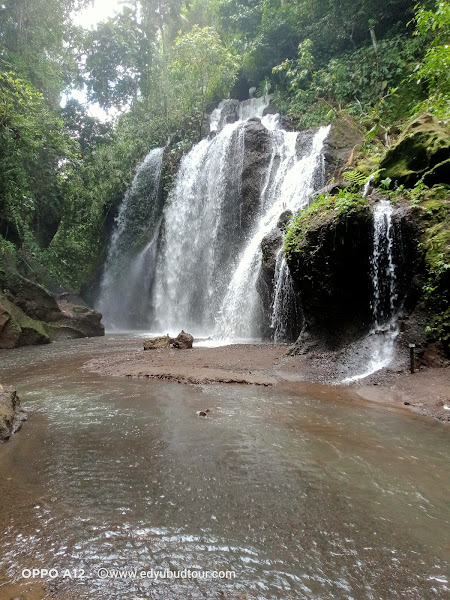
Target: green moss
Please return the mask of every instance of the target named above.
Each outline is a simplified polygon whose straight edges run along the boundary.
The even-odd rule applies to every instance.
[[[302,248],[308,243],[307,238],[309,231],[334,221],[344,220],[350,217],[361,209],[366,210],[368,206],[367,200],[362,197],[360,193],[351,192],[351,191],[341,190],[336,196],[326,195],[320,195],[312,204],[293,219],[286,232],[284,250],[285,254],[289,255],[296,252],[301,252]]]
[[[89,309],[83,306],[79,305],[73,305],[72,308],[73,312],[76,313],[81,314],[85,313],[89,311]]]
[[[389,149],[380,164],[380,168],[383,169],[383,177],[391,179],[394,183],[412,186],[425,176],[429,184],[448,182],[448,174],[446,175],[441,163],[445,166],[446,161],[450,158],[450,133],[432,115],[425,113],[407,125],[396,144]]]

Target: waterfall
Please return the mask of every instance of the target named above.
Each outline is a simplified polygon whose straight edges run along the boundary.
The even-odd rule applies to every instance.
[[[276,225],[279,215],[286,209],[297,211],[306,205],[315,187],[315,177],[321,162],[322,147],[329,129],[322,128],[316,132],[287,132],[280,129],[276,115],[262,116],[268,103],[267,99],[257,98],[240,103],[234,100],[223,101],[211,116],[210,127],[214,135],[198,143],[183,159],[173,188],[168,197],[164,214],[165,227],[155,280],[153,298],[155,310],[154,330],[176,332],[183,328],[197,335],[213,334],[219,338],[250,338],[258,336],[260,324],[258,318],[259,297],[255,286],[261,263],[261,240]],[[260,187],[258,205],[252,209],[251,222],[247,223],[243,220],[244,194],[242,187],[246,129],[249,119],[260,118],[270,144],[270,154]]]
[[[234,247],[239,246],[240,214],[237,198],[239,197],[243,155],[243,146],[239,130],[239,123],[227,124],[212,140],[205,139],[195,146],[182,160],[175,184],[168,198],[164,216],[165,228],[162,250],[158,262],[154,294],[156,314],[155,326],[157,330],[175,332],[183,329],[199,334],[210,332],[218,299],[223,292],[227,269],[232,258],[231,252]]]
[[[367,339],[370,358],[368,367],[363,373],[343,380],[344,383],[362,379],[383,368],[390,364],[394,358],[395,348],[395,340],[399,332],[397,324],[397,301],[398,297],[397,290],[396,267],[394,260],[394,247],[395,233],[392,218],[393,209],[391,203],[387,200],[382,200],[374,205],[373,214],[374,223],[373,230],[373,251],[371,260],[373,295],[372,305],[373,327]]]
[[[271,321],[270,325],[273,331],[273,340],[278,343],[288,341],[290,337],[290,332],[292,329],[292,321],[296,321],[298,317],[298,309],[296,296],[294,291],[293,282],[288,266],[283,253],[283,247],[281,247],[278,252],[276,260],[274,279],[274,297],[272,307]]]
[[[317,185],[316,176],[322,177],[322,148],[330,127],[322,127],[314,134],[307,132],[302,134],[275,129],[277,121],[272,114],[263,118],[262,122],[271,130],[272,151],[269,166],[261,193],[259,214],[252,231],[242,252],[237,261],[237,265],[228,286],[217,320],[215,335],[227,338],[251,338],[259,335],[259,298],[256,287],[261,261],[261,241],[276,226],[279,215],[285,210],[290,210],[294,213],[307,206],[310,197]]]
[[[125,194],[119,210],[109,247],[100,289],[98,309],[103,315],[103,319],[107,328],[122,329],[147,327],[150,319],[149,295],[154,275],[161,219],[159,201],[159,188],[164,148],[157,148],[150,151],[143,161],[138,165],[132,182]]]

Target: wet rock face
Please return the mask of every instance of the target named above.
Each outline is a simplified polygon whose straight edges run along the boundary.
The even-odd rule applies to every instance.
[[[412,122],[401,134],[396,144],[389,149],[380,164],[384,178],[390,178],[393,182],[411,187],[423,177],[425,183],[429,186],[439,183],[450,183],[450,134],[432,115],[425,113]]]
[[[264,237],[261,243],[262,257],[261,267],[256,284],[257,290],[260,298],[262,314],[261,319],[261,334],[264,339],[274,339],[274,331],[271,326],[272,315],[275,292],[275,275],[277,259],[278,254],[283,245],[285,228],[287,223],[292,218],[292,212],[288,210],[281,214],[276,227]],[[290,342],[294,342],[303,326],[303,316],[299,300],[296,296],[289,305],[284,307],[285,312],[284,317],[286,321],[286,335],[283,341]]]
[[[292,211],[288,209],[283,212],[280,216],[277,223],[277,228],[283,231],[285,231],[290,220],[292,219],[293,215]]]
[[[245,125],[244,134],[244,156],[242,170],[241,197],[242,198],[241,211],[241,223],[245,230],[250,226],[253,221],[253,216],[258,208],[261,190],[270,160],[271,150],[270,134],[257,117],[249,120]]]
[[[359,125],[354,118],[349,115],[345,115],[335,120],[332,126],[329,135],[324,145],[326,181],[332,178],[338,178],[346,165],[351,165],[353,161],[353,156],[364,142],[364,135]]]
[[[270,339],[272,334],[270,326],[273,299],[275,270],[277,254],[283,242],[283,231],[277,227],[264,237],[261,243],[262,257],[261,268],[258,277],[256,285],[261,301],[263,315],[261,320],[262,324],[262,329],[261,334],[263,338]]]
[[[0,384],[0,442],[6,440],[14,433],[19,430],[22,424],[27,418],[26,412],[21,409],[19,397],[14,390],[4,388]]]
[[[373,298],[372,265],[373,245],[373,227],[372,206],[361,204],[350,214],[341,214],[334,210],[313,213],[303,230],[299,231],[296,246],[286,257],[295,284],[300,296],[305,318],[304,327],[294,348],[294,353],[307,351],[317,348],[338,349],[366,334],[373,324],[372,304]],[[420,233],[411,207],[405,203],[398,202],[392,217],[395,234],[393,244],[396,279],[397,309],[402,309],[402,323],[399,343],[419,342],[419,331],[426,332],[422,322],[415,323],[422,313],[419,309],[421,291],[418,275],[423,267],[418,247]],[[374,191],[373,200],[382,199],[381,195]]]

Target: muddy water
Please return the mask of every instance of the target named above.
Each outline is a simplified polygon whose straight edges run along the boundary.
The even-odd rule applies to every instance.
[[[104,377],[80,371],[79,365],[100,353],[126,349],[136,342],[124,336],[85,340],[0,353],[0,381],[15,384],[31,416],[21,432],[0,447],[0,598],[179,599],[421,599],[444,599],[449,592],[449,521],[450,475],[448,463],[448,428],[440,424],[333,400],[326,388],[312,395],[250,386],[187,386],[178,384]],[[235,571],[235,579],[151,579],[151,570]],[[99,568],[150,571],[149,578],[98,578]],[[57,578],[23,579],[22,569],[57,568]],[[197,418],[195,411],[210,407],[211,419]]]

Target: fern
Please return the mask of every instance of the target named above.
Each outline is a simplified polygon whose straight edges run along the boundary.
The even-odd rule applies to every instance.
[[[366,184],[370,177],[356,170],[352,170],[343,173],[342,176],[344,180],[349,182],[355,185],[362,186]]]
[[[367,175],[364,174],[359,171],[355,170],[348,171],[343,173],[342,176],[344,180],[361,187],[365,185],[369,181],[376,182],[380,173],[381,173],[382,169],[378,169]]]

